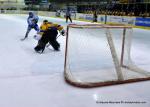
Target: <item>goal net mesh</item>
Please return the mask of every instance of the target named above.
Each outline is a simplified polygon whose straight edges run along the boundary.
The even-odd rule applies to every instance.
[[[77,86],[84,87],[91,87],[107,85],[124,83],[145,80],[150,80],[150,72],[146,71],[146,68],[148,71],[148,64],[143,64],[137,63],[137,66],[131,59],[132,55],[135,54],[139,54],[137,53],[132,53],[132,41],[133,31],[131,27],[123,26],[111,26],[105,25],[93,24],[91,25],[69,25],[68,27],[66,43],[65,59],[64,74],[67,81],[72,84]]]

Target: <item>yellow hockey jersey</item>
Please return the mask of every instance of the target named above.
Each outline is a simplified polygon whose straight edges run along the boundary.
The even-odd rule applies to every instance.
[[[46,22],[48,23],[44,23],[40,26],[40,30],[43,31],[47,30],[49,27],[56,27],[59,31],[63,30],[63,27],[61,25],[52,23],[50,22]]]

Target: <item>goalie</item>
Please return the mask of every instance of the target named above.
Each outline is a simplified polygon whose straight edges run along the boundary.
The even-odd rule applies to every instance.
[[[62,26],[57,24],[54,24],[50,22],[47,21],[49,20],[44,20],[42,25],[40,27],[40,31],[39,35],[35,35],[34,38],[38,39],[38,43],[36,47],[34,48],[36,52],[42,53],[44,50],[47,43],[48,43],[55,49],[53,50],[59,51],[60,47],[60,45],[57,41],[58,30],[63,37],[65,33],[65,32]]]

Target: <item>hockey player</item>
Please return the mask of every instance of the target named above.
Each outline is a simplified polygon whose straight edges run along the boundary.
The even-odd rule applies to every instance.
[[[93,13],[93,22],[97,22],[97,17],[98,17],[96,9]]]
[[[66,11],[66,23],[68,23],[68,18],[72,24],[71,13],[69,6]]]
[[[49,22],[46,20],[44,20],[42,25],[40,27],[40,31],[41,37],[38,42],[38,45],[34,48],[36,52],[42,53],[44,50],[47,43],[48,43],[55,49],[53,50],[59,51],[60,45],[57,41],[58,30],[63,37],[65,33],[65,32],[62,26],[57,24],[52,24],[54,23]]]
[[[38,23],[39,17],[38,19],[38,15],[37,17],[33,12],[29,12],[29,15],[27,19],[28,27],[24,38],[20,40],[25,40],[28,36],[28,35],[31,30],[31,29],[35,29],[35,31],[39,32],[40,30],[37,23]]]

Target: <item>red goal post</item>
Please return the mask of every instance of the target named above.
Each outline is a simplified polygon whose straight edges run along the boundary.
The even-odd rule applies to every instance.
[[[94,24],[84,24],[80,25],[76,24],[70,24],[67,26],[66,41],[65,53],[64,70],[64,76],[66,81],[71,84],[76,86],[83,87],[93,87],[110,85],[127,83],[140,81],[149,80],[150,80],[150,72],[149,72],[138,67],[134,64],[132,62],[130,54],[131,46],[131,38],[129,39],[126,36],[126,34],[127,30],[131,30],[132,33],[132,28],[131,26],[117,25],[112,25]],[[74,62],[72,61],[78,59],[78,56],[74,56],[77,58],[75,59],[73,59],[70,53],[71,53],[70,48],[71,50],[75,47],[72,46],[72,44],[76,44],[76,41],[74,40],[70,42],[70,38],[73,38],[72,34],[68,32],[71,32],[71,29],[79,30],[86,29],[84,32],[86,33],[84,34],[91,35],[86,32],[89,29],[103,29],[101,30],[105,32],[104,37],[106,37],[105,41],[106,40],[109,46],[110,53],[108,54],[111,54],[113,64],[114,64],[115,73],[112,75],[116,74],[117,75],[115,79],[114,78],[109,80],[110,79],[105,80],[105,77],[103,81],[100,77],[98,77],[95,82],[95,79],[94,81],[89,77],[85,75],[89,74],[90,75],[94,75],[91,73],[95,73],[95,74],[92,78],[98,75],[101,75],[101,71],[100,73],[89,71],[90,72],[79,72],[78,71],[80,68],[75,71],[73,66],[76,65],[77,62],[80,63],[80,61],[78,61]],[[114,39],[110,30],[114,31],[112,30],[114,29],[118,30],[122,29],[120,34],[122,38],[121,39],[121,46],[120,50],[121,52],[119,58],[118,56],[114,41],[113,39]],[[128,72],[132,71],[140,74],[137,74],[131,73],[131,77],[129,72],[129,76],[125,77],[124,74],[124,72]],[[124,59],[127,57],[129,64],[124,63]],[[77,69],[76,68],[81,65],[79,64],[74,68]],[[79,34],[80,36],[80,32],[76,32],[78,36]],[[69,62],[73,62],[72,66]],[[79,42],[78,44],[80,47],[79,43],[83,44],[81,43],[83,42]],[[81,79],[86,77],[86,79]],[[80,60],[82,57],[79,57]],[[78,72],[78,73],[77,74],[74,72]],[[87,46],[87,48],[89,47],[91,46]],[[75,53],[78,51],[74,51]],[[125,53],[127,53],[126,55],[125,57]],[[86,38],[86,36],[83,37]],[[80,56],[80,54],[78,54],[79,56]],[[101,70],[97,71],[99,72]],[[104,74],[107,75],[107,74],[108,73]],[[127,43],[127,47],[126,45]]]

